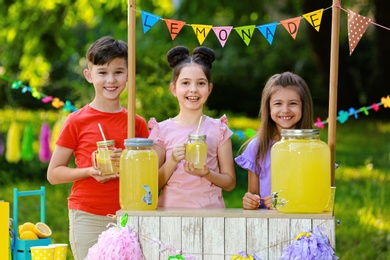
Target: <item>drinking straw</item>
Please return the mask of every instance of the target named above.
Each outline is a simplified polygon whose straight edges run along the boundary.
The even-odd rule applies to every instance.
[[[106,139],[103,131],[100,123],[98,123],[99,128],[104,141],[106,141]]]
[[[196,134],[197,136],[199,133],[200,127],[202,120],[203,116],[200,116],[200,118],[197,129]]]

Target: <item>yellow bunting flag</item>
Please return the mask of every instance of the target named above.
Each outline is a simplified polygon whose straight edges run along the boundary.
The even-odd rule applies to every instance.
[[[169,19],[165,19],[166,24],[169,32],[171,36],[172,40],[174,40],[181,30],[186,23],[187,22],[182,21]]]
[[[308,13],[302,15],[313,27],[314,28],[319,32],[322,18],[323,13],[324,9],[319,9],[321,10],[318,10]]]
[[[196,36],[198,40],[200,45],[202,45],[207,36],[212,28],[212,26],[210,25],[204,25],[196,24],[192,24],[192,27]]]
[[[297,18],[293,18],[285,20],[281,20],[280,22],[288,32],[295,41],[297,35],[300,23],[301,17],[295,17]]]
[[[246,26],[236,27],[234,28],[239,35],[248,47],[252,38],[254,30],[257,27],[254,25],[250,25]]]

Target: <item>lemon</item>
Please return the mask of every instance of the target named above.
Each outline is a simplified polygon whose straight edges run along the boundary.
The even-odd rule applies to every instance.
[[[18,230],[19,234],[23,233],[25,231],[34,231],[35,224],[30,222],[25,222],[24,224],[20,225],[19,224]]]
[[[44,238],[49,237],[52,233],[52,232],[49,226],[46,224],[42,222],[37,222],[34,227],[34,231],[36,235],[40,238]]]
[[[20,239],[23,240],[34,240],[38,239],[38,236],[32,231],[28,230],[26,231],[22,231],[24,232],[20,233]]]

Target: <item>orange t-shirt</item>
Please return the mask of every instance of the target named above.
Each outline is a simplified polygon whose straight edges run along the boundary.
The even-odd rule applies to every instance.
[[[59,146],[65,147],[74,151],[75,163],[78,168],[92,167],[91,153],[97,149],[96,142],[103,140],[98,124],[100,123],[106,139],[115,141],[115,147],[124,149],[124,140],[127,139],[128,125],[128,112],[124,107],[121,112],[114,113],[102,112],[94,109],[87,105],[77,111],[70,114],[63,125],[56,143]],[[72,187],[71,193],[68,199],[68,208],[74,210],[79,210],[98,215],[116,214],[116,211],[120,209],[119,200],[119,179],[117,179],[103,183],[96,181],[92,176],[75,182]],[[140,137],[147,138],[149,134],[145,119],[135,114],[135,137]]]

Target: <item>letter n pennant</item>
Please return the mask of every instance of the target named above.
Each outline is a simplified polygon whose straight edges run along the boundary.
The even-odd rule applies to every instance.
[[[171,36],[172,40],[174,40],[180,31],[186,23],[187,22],[182,21],[169,19],[165,19],[167,26],[168,29]]]
[[[255,27],[255,25],[250,25],[246,26],[236,27],[234,28],[239,35],[246,44],[248,47],[252,38]]]
[[[280,22],[292,37],[295,41],[297,35],[300,23],[301,17],[295,17],[297,18],[293,18],[285,20],[281,20]]]

